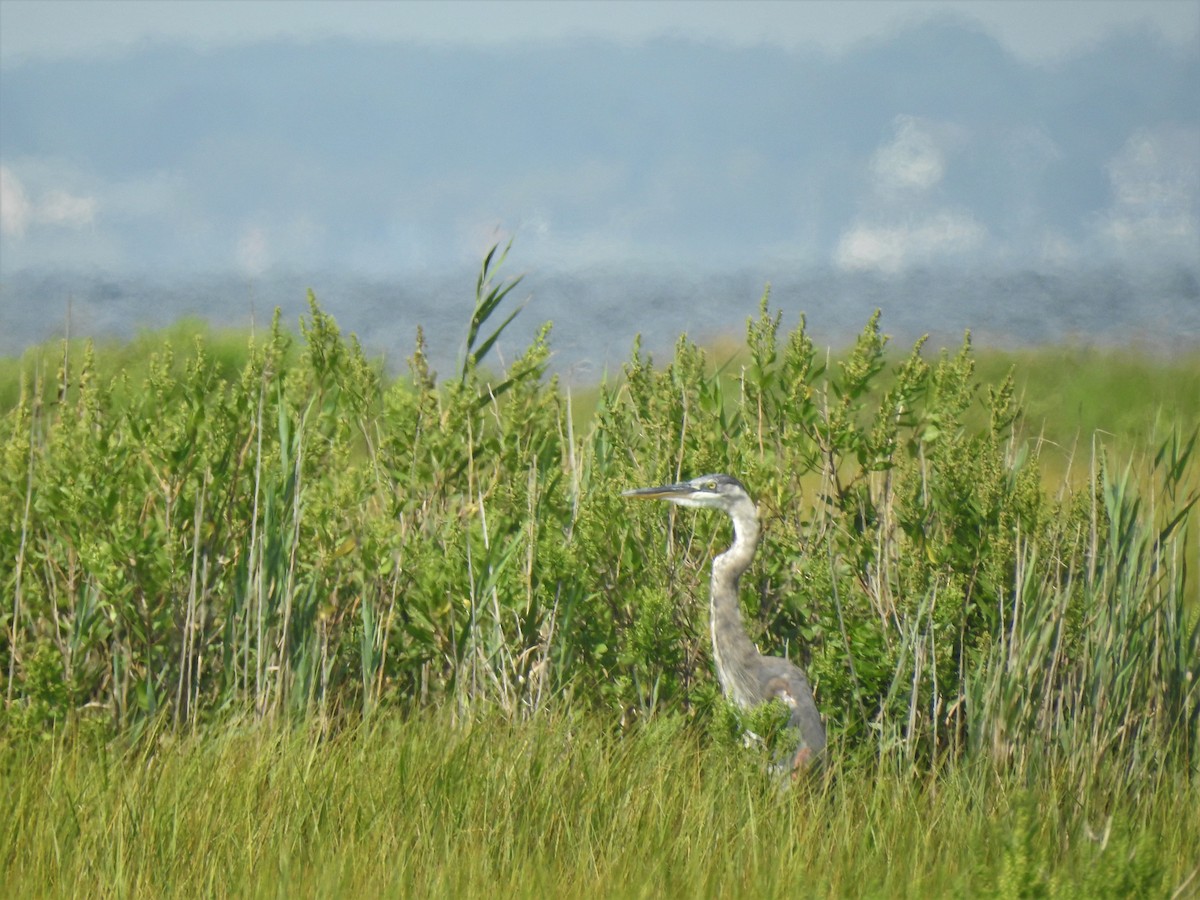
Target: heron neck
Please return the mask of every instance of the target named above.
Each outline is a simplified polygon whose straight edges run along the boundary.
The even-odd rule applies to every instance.
[[[749,703],[757,702],[748,692],[753,690],[752,684],[743,684],[743,677],[757,653],[744,628],[738,600],[738,587],[740,576],[749,566],[755,553],[760,531],[756,513],[752,504],[748,503],[746,509],[738,508],[731,513],[734,530],[734,541],[730,548],[713,559],[710,604],[710,622],[716,668],[724,692],[738,702]]]

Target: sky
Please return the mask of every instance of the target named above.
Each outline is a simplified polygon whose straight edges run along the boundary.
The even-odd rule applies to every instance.
[[[1200,88],[1200,0],[901,2],[337,2],[0,0],[0,273],[62,263],[119,270],[144,260],[173,269],[230,268],[257,276],[277,265],[384,272],[477,257],[498,234],[520,233],[520,249],[530,260],[683,260],[693,247],[718,266],[771,257],[887,272],[949,260],[1144,258],[1147,250],[1192,258],[1200,223],[1200,120],[1194,99]]]
[[[766,44],[793,49],[814,45],[834,54],[933,12],[951,12],[979,22],[1011,52],[1028,62],[1048,62],[1087,47],[1117,28],[1144,23],[1174,44],[1195,46],[1200,39],[1200,0],[976,0],[966,3],[941,0],[801,2],[631,2],[519,2],[344,0],[337,2],[283,2],[276,0],[198,0],[154,3],[150,0],[0,0],[0,59],[6,67],[32,59],[119,52],[147,39],[167,39],[218,45],[286,36],[303,39],[339,35],[370,39],[483,44],[522,40],[554,40],[585,35],[632,42],[668,34],[741,45]]]
[[[113,316],[140,277],[166,283],[223,276],[282,292],[297,279],[328,286],[336,276],[394,283],[469,273],[492,243],[516,237],[513,264],[543,281],[564,273],[600,285],[641,273],[679,282],[684,297],[709,276],[746,271],[756,283],[797,277],[918,279],[922,272],[1098,272],[1111,265],[1165,275],[1172,310],[1200,306],[1200,0],[932,2],[280,2],[205,0],[0,0],[0,319],[0,340],[10,339],[19,311],[27,335],[41,336],[48,320],[36,298],[93,292],[95,316]],[[73,273],[92,287],[56,288],[46,274]],[[157,288],[143,287],[137,316],[154,315]],[[586,292],[577,280],[561,301]]]
[[[706,240],[727,244],[731,259],[754,254],[893,271],[946,258],[1031,252],[1067,261],[1103,250],[1140,256],[1143,244],[1187,246],[1197,230],[1196,118],[1155,95],[1178,94],[1182,68],[1156,70],[1160,46],[1193,58],[1200,53],[1200,0],[933,2],[372,2],[0,0],[0,97],[0,241],[6,245],[0,271],[70,261],[117,269],[135,256],[261,274],[276,263],[382,270],[397,259],[418,266],[446,247],[471,258],[500,232],[521,231],[524,252],[543,259],[575,256],[668,258]],[[445,110],[524,136],[480,155],[472,131]],[[500,69],[510,76],[504,115],[476,99]],[[554,49],[583,38],[604,42],[604,53],[555,60]],[[793,221],[751,222],[729,241],[729,220],[775,211]],[[960,29],[951,35],[913,31],[946,14]],[[675,57],[645,47],[666,35],[690,47]],[[662,109],[676,113],[675,134],[656,128]],[[1108,52],[1082,76],[1071,62]],[[302,145],[291,138],[299,129],[317,130]],[[610,65],[620,46],[632,47],[616,69]],[[362,49],[346,55],[330,37]],[[641,74],[626,85],[620,64]],[[404,67],[424,47],[424,66]],[[1104,51],[1116,34],[1129,45]]]

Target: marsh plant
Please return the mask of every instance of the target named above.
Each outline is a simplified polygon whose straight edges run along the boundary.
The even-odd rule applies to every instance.
[[[491,252],[482,265],[461,365],[449,380],[432,371],[420,333],[404,377],[389,378],[312,298],[297,339],[277,320],[237,353],[165,341],[146,357],[113,368],[89,346],[27,357],[17,399],[0,421],[0,577],[8,603],[0,613],[5,735],[24,740],[80,727],[109,737],[153,727],[184,731],[224,717],[315,722],[325,733],[386,709],[496,710],[520,719],[551,708],[588,711],[617,726],[683,715],[718,735],[736,727],[715,690],[706,632],[707,559],[729,539],[721,518],[629,508],[620,491],[712,470],[734,473],[755,492],[766,528],[757,560],[741,585],[746,622],[763,652],[790,656],[807,667],[838,753],[868,752],[926,770],[969,756],[1021,771],[1053,758],[1080,785],[1102,771],[1129,775],[1180,765],[1194,772],[1200,732],[1200,636],[1188,544],[1197,488],[1194,427],[1170,429],[1147,459],[1119,459],[1095,446],[1086,477],[1048,485],[1039,461],[1044,446],[1024,423],[1012,376],[981,385],[969,337],[956,350],[891,352],[877,314],[836,360],[816,345],[803,320],[788,334],[765,294],[736,363],[714,368],[701,348],[681,336],[668,363],[659,365],[636,344],[620,378],[600,385],[589,415],[573,409],[573,393],[547,374],[550,325],[504,370],[489,369],[490,351],[515,314],[502,253]]]

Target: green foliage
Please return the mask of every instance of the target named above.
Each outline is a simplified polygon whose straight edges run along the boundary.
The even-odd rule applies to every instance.
[[[48,642],[38,645],[28,657],[20,673],[21,697],[19,701],[5,708],[3,712],[3,728],[19,740],[49,740],[53,725],[65,720],[70,709],[70,693],[63,669],[62,657]]]
[[[1137,773],[1194,761],[1200,745],[1200,636],[1187,554],[1196,488],[1195,435],[1175,429],[1124,470],[1098,452],[1088,482],[1046,489],[1037,441],[1027,440],[1016,371],[981,380],[969,335],[955,352],[930,353],[923,342],[893,358],[877,313],[838,359],[819,351],[803,320],[787,335],[767,293],[747,326],[745,362],[717,367],[684,335],[664,366],[634,346],[621,380],[601,385],[591,422],[577,430],[568,393],[547,372],[549,325],[505,372],[488,372],[486,356],[515,315],[510,296],[520,280],[500,276],[507,249],[484,259],[458,377],[439,383],[419,335],[405,378],[389,379],[311,298],[297,339],[276,320],[238,355],[177,334],[116,364],[94,347],[64,347],[56,364],[34,357],[0,425],[0,511],[16,526],[0,534],[0,578],[11,601],[0,613],[7,729],[46,732],[87,712],[117,733],[165,721],[180,730],[235,712],[335,725],[386,706],[472,708],[483,704],[522,716],[561,702],[630,726],[673,714],[693,717],[728,735],[748,730],[777,742],[769,710],[734,720],[716,697],[706,624],[707,562],[729,539],[722,517],[622,501],[620,490],[715,470],[738,474],[758,497],[765,527],[759,557],[742,584],[746,627],[762,649],[806,665],[837,747],[898,758],[917,771],[973,755],[1022,772],[1061,757],[1067,777],[1085,786],[1101,759],[1117,758]]]

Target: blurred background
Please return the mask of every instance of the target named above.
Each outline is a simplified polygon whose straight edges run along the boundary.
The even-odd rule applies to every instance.
[[[819,342],[846,342],[880,306],[884,330],[907,342],[926,332],[953,344],[970,328],[982,342],[1009,347],[1063,342],[1193,351],[1200,339],[1200,2],[569,3],[209,2],[170,3],[0,1],[0,354],[65,333],[117,337],[192,315],[239,328],[264,325],[277,305],[294,325],[308,290],[373,352],[399,367],[423,324],[436,366],[450,366],[461,351],[479,263],[491,245],[515,241],[503,273],[526,275],[514,298],[530,300],[501,347],[509,360],[542,321],[553,320],[554,368],[573,380],[593,381],[620,365],[638,332],[651,350],[666,350],[683,330],[702,342],[740,333],[768,282],[788,325],[805,313]]]

